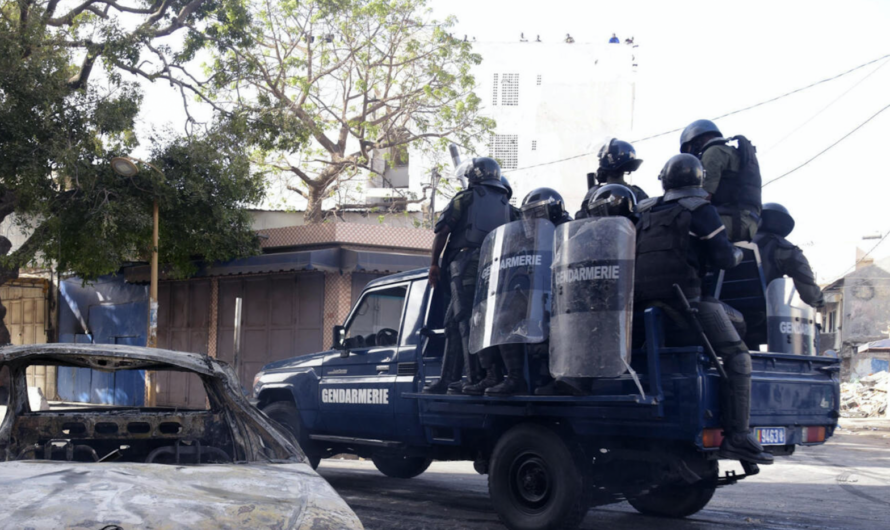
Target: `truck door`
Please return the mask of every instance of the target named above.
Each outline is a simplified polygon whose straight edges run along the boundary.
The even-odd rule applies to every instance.
[[[350,345],[347,358],[335,353],[326,359],[323,366],[323,375],[319,385],[319,402],[323,429],[329,435],[390,440],[395,438],[394,426],[395,390],[398,373],[398,351],[402,342],[402,325],[408,291],[408,283],[383,286],[365,291],[357,302],[347,320],[345,327],[346,342]]]

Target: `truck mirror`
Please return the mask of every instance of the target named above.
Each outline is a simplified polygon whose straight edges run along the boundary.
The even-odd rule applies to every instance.
[[[333,348],[339,350],[343,351],[346,349],[344,344],[345,342],[345,336],[346,334],[344,326],[340,325],[335,325],[333,328]]]

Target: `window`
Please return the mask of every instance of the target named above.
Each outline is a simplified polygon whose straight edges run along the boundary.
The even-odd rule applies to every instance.
[[[539,87],[542,83],[542,75],[540,74],[537,75],[537,81],[536,83]]]
[[[501,105],[506,106],[518,106],[519,86],[519,74],[502,74],[501,91]]]
[[[531,149],[532,151],[536,151],[536,149],[537,145],[536,140],[533,140],[531,144]]]
[[[491,157],[499,161],[501,168],[507,170],[518,168],[518,135],[492,135],[490,139],[489,151]]]
[[[498,75],[496,72],[493,77],[493,83],[492,104],[493,106],[497,106],[498,100]]]
[[[510,198],[509,202],[511,206],[518,207],[518,198],[514,196]]]
[[[367,346],[378,346],[377,335],[383,329],[391,330],[396,336],[386,338],[388,345],[398,344],[398,334],[403,307],[407,292],[406,286],[402,285],[393,287],[371,291],[365,294],[362,298],[354,312],[351,321],[347,324],[346,338],[355,340],[362,336],[361,343]]]

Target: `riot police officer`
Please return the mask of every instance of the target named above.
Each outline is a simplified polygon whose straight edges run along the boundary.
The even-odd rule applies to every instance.
[[[547,342],[528,344],[518,341],[487,347],[479,352],[479,362],[492,367],[483,380],[474,385],[468,385],[463,388],[463,393],[473,395],[513,395],[527,390],[524,372],[526,346],[530,355],[546,366]],[[541,243],[536,238],[536,221],[545,220],[553,224],[549,229],[550,237],[546,250],[548,254],[552,245],[553,226],[572,221],[571,217],[565,210],[564,202],[560,194],[551,188],[539,188],[532,191],[524,198],[520,211],[520,221],[512,226],[522,223],[519,235],[513,233],[514,239],[527,242],[518,246],[521,250],[533,253],[542,249],[534,248],[521,248],[526,244]],[[502,314],[494,316],[498,321],[503,320],[509,329],[529,327],[513,320],[528,316],[530,306],[543,301],[532,302],[528,298],[543,295],[530,285],[530,276],[536,276],[530,269],[520,273],[511,274],[500,272],[490,274],[502,274],[507,281],[496,308]],[[541,268],[546,275],[547,298],[549,298],[549,257],[548,262],[538,266],[537,275],[541,274]],[[542,320],[550,315],[539,315],[538,320],[531,326],[543,329],[548,323]],[[500,375],[496,367],[502,363],[505,368],[506,378]],[[477,292],[477,303],[486,295]],[[480,284],[480,289],[484,289],[484,284]]]
[[[703,188],[710,196],[711,203],[716,207],[727,230],[727,235],[732,242],[752,240],[757,231],[761,209],[761,176],[754,146],[743,135],[724,139],[721,132],[712,121],[703,119],[695,121],[686,127],[681,135],[681,153],[692,154],[699,158],[705,171]],[[728,144],[733,141],[737,142],[738,148]]]
[[[763,205],[760,228],[752,241],[758,246],[766,284],[784,276],[792,278],[795,287],[802,301],[815,308],[823,307],[824,303],[822,289],[816,284],[815,276],[802,250],[786,239],[795,226],[794,220],[786,208],[779,203],[768,203]],[[751,349],[757,350],[760,344],[766,343],[767,335],[765,310],[745,315],[748,322],[748,332],[746,336],[746,342]]]
[[[598,187],[585,208],[588,218],[618,216],[627,218],[634,222],[638,219],[636,193],[629,187],[622,184],[608,184]],[[572,395],[581,396],[589,394],[592,378],[568,377],[559,377],[548,384],[535,389],[536,395]]]
[[[610,139],[601,148],[598,154],[599,168],[596,172],[587,174],[588,186],[588,191],[584,198],[580,209],[576,214],[576,219],[580,219],[590,217],[587,208],[592,197],[601,187],[611,184],[618,184],[628,187],[633,191],[636,201],[639,202],[649,197],[641,188],[627,183],[624,178],[625,174],[635,171],[639,168],[643,160],[636,158],[636,151],[630,143],[616,139]]]
[[[446,350],[443,360],[441,378],[423,390],[427,393],[445,393],[453,382],[459,384],[464,364],[467,369],[468,383],[476,383],[479,377],[468,352],[469,318],[471,313],[475,288],[480,248],[486,235],[496,228],[511,221],[513,210],[509,203],[508,188],[504,186],[499,165],[495,160],[487,157],[479,157],[466,162],[458,169],[458,173],[467,178],[469,188],[456,194],[442,213],[434,228],[435,236],[432,249],[429,283],[435,287],[443,276],[440,271],[439,260],[442,255],[442,265],[447,271],[447,279],[450,284],[451,298],[445,317]]]
[[[730,319],[726,306],[712,298],[702,297],[701,285],[705,270],[709,265],[717,269],[728,269],[736,266],[742,259],[742,253],[729,240],[717,210],[707,199],[708,192],[702,189],[704,174],[701,162],[691,154],[681,154],[670,158],[659,176],[665,191],[664,197],[649,200],[640,205],[640,218],[637,224],[637,244],[635,270],[635,307],[639,312],[648,307],[661,306],[669,317],[666,326],[667,340],[681,344],[695,344],[699,338],[690,335],[691,328],[681,315],[681,309],[671,287],[677,283],[696,309],[707,336],[722,361],[729,378],[721,383],[721,415],[725,436],[719,452],[721,457],[765,464],[772,463],[772,458],[751,435],[749,425],[751,386],[751,356]]]

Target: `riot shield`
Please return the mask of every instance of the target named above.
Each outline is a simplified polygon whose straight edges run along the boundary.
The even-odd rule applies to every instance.
[[[630,362],[635,245],[635,228],[629,220],[622,216],[584,219],[560,225],[556,230],[552,274],[553,304],[549,363],[551,375],[555,377],[615,377],[624,373]]]
[[[768,351],[774,353],[780,353],[806,355],[816,355],[816,344],[815,310],[800,299],[792,279],[788,278],[778,278],[770,282],[766,292],[767,308],[767,333]]]
[[[470,330],[469,349],[473,354],[491,346],[514,343],[541,343],[548,339],[549,331],[549,318],[551,306],[551,284],[550,273],[555,226],[548,219],[530,219],[502,225],[487,235],[481,248],[478,276]]]

